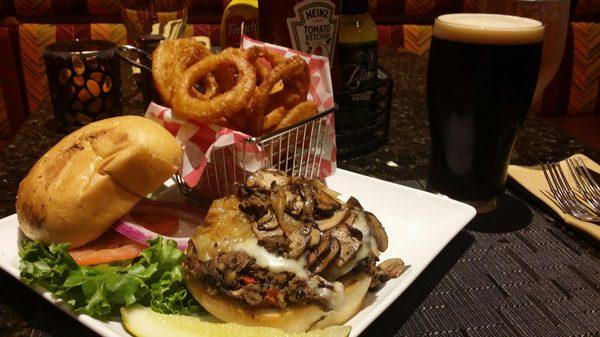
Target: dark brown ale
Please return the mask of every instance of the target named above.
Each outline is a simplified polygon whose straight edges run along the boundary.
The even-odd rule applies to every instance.
[[[487,14],[451,14],[439,16],[435,21],[430,52],[427,85],[427,100],[432,146],[428,186],[432,190],[475,205],[481,213],[495,208],[497,199],[504,191],[509,159],[518,131],[528,112],[536,85],[540,65],[544,27],[539,21],[511,16]]]

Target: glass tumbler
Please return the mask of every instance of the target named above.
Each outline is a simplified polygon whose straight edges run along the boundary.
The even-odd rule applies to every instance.
[[[542,58],[539,77],[534,97],[534,101],[540,99],[542,94],[553,78],[559,68],[561,62],[565,47],[569,22],[570,0],[480,0],[478,8],[480,12],[514,15],[531,18],[541,21],[544,25],[545,29]]]
[[[182,38],[187,24],[188,9],[187,0],[123,0],[121,8],[121,19],[127,30],[128,36],[132,39],[135,46],[148,53],[152,53],[160,41],[164,39]],[[142,70],[141,87],[143,93],[144,105],[148,105],[152,101],[160,101],[157,93],[152,84],[152,74],[146,70]],[[140,56],[140,62],[146,66],[151,67],[151,62],[148,58]]]
[[[528,112],[537,82],[541,58],[544,27],[540,21],[521,17],[492,14],[465,14],[444,14],[435,20],[429,58],[427,82],[427,103],[432,147],[428,180],[428,189],[471,204],[481,213],[491,211],[497,207],[497,201],[504,191],[510,154],[514,145],[518,131]]]

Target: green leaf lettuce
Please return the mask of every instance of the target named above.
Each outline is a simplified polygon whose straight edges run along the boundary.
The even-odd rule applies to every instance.
[[[76,313],[85,314],[102,319],[107,319],[118,313],[119,308],[136,303],[150,307],[157,312],[169,314],[189,314],[199,312],[200,308],[185,287],[181,262],[184,256],[175,242],[158,237],[149,241],[150,247],[144,250],[140,257],[127,264],[118,266],[112,265],[78,266],[68,252],[69,243],[51,244],[48,248],[35,241],[24,241],[19,251],[20,259],[20,277],[25,284],[37,284],[47,289],[70,305]]]

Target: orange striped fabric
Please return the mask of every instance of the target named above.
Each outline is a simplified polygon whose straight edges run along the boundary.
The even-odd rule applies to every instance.
[[[40,16],[57,14],[86,15],[119,15],[121,0],[13,0],[16,14],[20,16]],[[370,0],[375,3],[372,6],[376,15],[383,15],[387,17],[398,17],[398,23],[410,22],[410,17],[406,19],[406,15],[428,16],[439,14],[443,11],[453,12],[462,7],[462,12],[476,12],[479,0]],[[189,15],[205,15],[209,13],[219,13],[222,9],[221,0],[196,0],[189,3]],[[592,17],[600,15],[600,0],[577,0],[577,6],[574,13],[577,17]],[[94,21],[93,16],[89,21]],[[403,18],[399,19],[402,14]]]
[[[0,88],[0,140],[3,139],[9,139],[10,135],[10,126],[7,113],[4,96],[1,87]]]
[[[90,25],[90,34],[92,39],[108,40],[114,42],[118,44],[125,44],[127,41],[127,32],[125,26],[121,24],[115,24],[98,23]]]
[[[593,16],[600,15],[600,1],[596,0],[578,0],[576,9],[575,10],[575,14],[581,16]]]
[[[413,15],[417,16],[431,13],[435,10],[436,6],[436,0],[405,0],[404,14],[409,15]]]
[[[571,79],[571,89],[569,95],[569,102],[567,114],[578,115],[587,115],[595,113],[598,102],[598,90],[600,82],[600,24],[594,23],[572,23],[573,37],[573,69]]]
[[[56,30],[56,26],[47,24],[22,24],[19,28],[19,32],[21,60],[29,110],[32,114],[36,112],[41,102],[46,96],[48,91],[46,75],[43,56],[43,51],[46,45],[55,42]]]
[[[51,0],[14,0],[15,11],[17,15],[30,16],[48,15],[52,13],[52,4]]]
[[[120,8],[121,0],[87,0],[87,6],[89,14],[117,14],[120,12]]]
[[[473,12],[477,12],[478,10],[478,6],[479,0],[464,0],[463,2],[463,6],[462,11],[468,13]]]
[[[428,25],[403,25],[403,35],[404,47],[405,49],[418,55],[424,55],[428,53],[432,35],[432,26]]]

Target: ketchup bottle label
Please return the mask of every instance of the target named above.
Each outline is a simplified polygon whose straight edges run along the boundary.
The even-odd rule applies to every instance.
[[[292,48],[298,50],[317,55],[328,57],[331,61],[333,58],[333,53],[336,42],[339,18],[335,13],[335,4],[328,0],[308,0],[300,2],[294,6],[294,16],[287,19],[288,28],[292,44]]]

